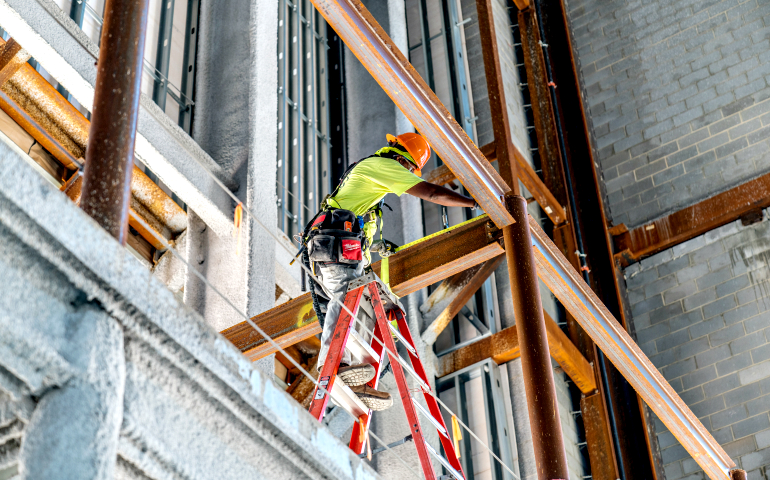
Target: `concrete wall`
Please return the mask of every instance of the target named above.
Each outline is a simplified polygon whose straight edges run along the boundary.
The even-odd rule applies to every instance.
[[[739,220],[626,268],[625,274],[637,340],[641,348],[736,463],[749,472],[749,478],[764,478],[770,466],[770,309],[770,222],[765,211],[765,221],[744,228]],[[656,427],[667,479],[704,477],[695,463],[659,420]]]
[[[221,167],[222,179],[248,211],[253,212],[267,228],[277,232],[275,185],[269,180],[276,176],[277,98],[277,0],[253,2],[243,1],[225,3],[203,2],[201,7],[196,78],[196,106],[192,137]],[[266,230],[260,226],[245,212],[241,252],[236,253],[238,240],[230,235],[221,236],[212,231],[193,211],[188,231],[188,256],[213,286],[228,297],[228,303],[194,274],[188,274],[184,300],[203,315],[216,329],[221,330],[243,321],[243,316],[233,309],[229,302],[251,317],[275,305],[275,243]],[[237,202],[225,196],[227,202],[232,210]],[[213,196],[224,196],[222,190],[209,192]],[[272,370],[271,361],[265,361],[265,369]]]
[[[5,293],[0,300],[0,477],[74,479],[107,478],[135,479],[188,478],[378,478],[377,474],[367,466],[204,321],[200,315],[184,305],[132,255],[26,163],[23,152],[0,136],[0,168],[14,171],[14,175],[0,179],[0,271]]]
[[[762,116],[770,110],[768,79],[770,72],[770,4],[760,0],[690,0],[684,1],[570,0],[566,2],[597,161],[603,173],[612,223],[636,226],[691,204],[769,170],[768,137],[770,116]]]

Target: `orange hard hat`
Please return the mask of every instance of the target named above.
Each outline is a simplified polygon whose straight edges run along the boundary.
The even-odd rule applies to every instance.
[[[418,176],[421,176],[421,169],[427,162],[431,155],[431,151],[430,146],[426,140],[419,134],[409,132],[396,136],[389,134],[385,135],[388,142],[396,142],[405,148],[407,152],[412,158],[413,162],[418,168],[413,172]]]

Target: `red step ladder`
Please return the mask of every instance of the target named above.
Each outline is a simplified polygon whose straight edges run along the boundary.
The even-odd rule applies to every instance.
[[[392,368],[425,478],[433,480],[437,478],[430,456],[435,457],[453,477],[459,480],[465,480],[464,474],[436,400],[431,394],[430,384],[418,355],[402,309],[383,282],[373,272],[350,282],[344,303],[347,309],[342,309],[331,343],[328,357],[320,373],[318,385],[324,387],[338,405],[360,420],[354,426],[350,443],[351,450],[360,455],[364,450],[372,413],[344,383],[335,381],[343,352],[346,347],[357,357],[374,366],[377,373],[368,385],[373,388],[377,388],[381,371],[384,367],[387,354],[382,343],[398,358],[391,358]],[[363,297],[367,290],[376,316],[375,339],[369,345],[355,330],[355,322],[347,310],[356,315]],[[418,411],[434,425],[448,458],[443,457],[430,446],[424,438],[418,415]],[[316,387],[309,409],[310,413],[320,421],[324,416],[329,398],[325,391]],[[422,390],[428,410],[418,403],[407,385],[404,370],[410,373]],[[398,355],[392,334],[399,339],[408,352],[412,368]],[[393,320],[397,321],[398,329],[391,324]]]

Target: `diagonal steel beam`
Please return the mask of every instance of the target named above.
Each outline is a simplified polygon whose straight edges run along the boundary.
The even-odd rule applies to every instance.
[[[735,464],[663,377],[627,333],[542,230],[536,220],[530,217],[529,221],[538,273],[539,277],[573,316],[608,358],[708,475],[712,479],[730,479],[732,471],[736,468]]]
[[[503,197],[510,189],[482,154],[378,23],[359,0],[312,0],[313,4],[353,53],[421,134],[425,136],[433,148],[498,227],[511,224],[513,220],[503,201]]]
[[[434,344],[437,338],[453,318],[457,315],[500,264],[505,257],[501,255],[496,258],[459,273],[443,281],[439,286],[430,296],[425,305],[426,309],[423,313],[423,318],[426,323],[430,322],[421,335],[423,342],[429,346]]]

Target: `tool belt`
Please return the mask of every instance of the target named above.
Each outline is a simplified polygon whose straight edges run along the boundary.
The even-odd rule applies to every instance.
[[[356,265],[363,260],[363,234],[359,218],[352,211],[341,209],[329,209],[321,212],[317,215],[306,231],[309,261],[323,265]]]

